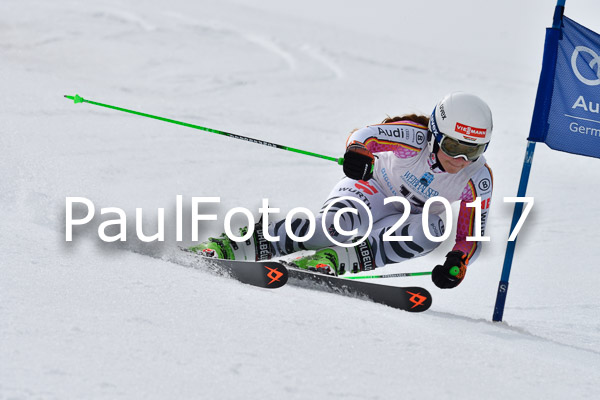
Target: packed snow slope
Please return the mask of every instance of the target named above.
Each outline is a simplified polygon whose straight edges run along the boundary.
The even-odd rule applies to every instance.
[[[535,205],[519,238],[503,324],[490,322],[513,208],[502,198],[515,195],[539,76],[545,28],[551,24],[554,1],[434,1],[346,0],[286,2],[272,0],[70,1],[1,0],[0,15],[0,399],[329,398],[384,399],[393,398],[598,398],[600,375],[600,303],[597,241],[600,209],[596,206],[599,160],[560,153],[538,145],[528,195],[535,197]],[[225,213],[233,207],[246,207],[256,214],[263,198],[281,209],[280,217],[296,206],[317,210],[343,171],[334,163],[63,99],[63,95],[81,94],[84,98],[338,157],[350,130],[380,121],[386,116],[413,112],[429,114],[443,94],[457,89],[477,93],[491,105],[495,121],[494,137],[486,156],[494,172],[495,191],[488,232],[491,240],[458,289],[441,291],[426,278],[388,280],[393,285],[423,285],[435,298],[430,312],[414,315],[364,301],[289,286],[270,292],[168,261],[179,244],[191,244],[189,205],[192,197],[220,197],[221,205],[202,209],[218,213],[218,220],[200,222],[200,237],[222,233]],[[97,213],[92,223],[75,229],[73,243],[65,243],[65,197],[85,197],[94,203]],[[104,206],[126,210],[129,241],[123,244],[103,243],[98,236],[99,223],[115,216],[99,214]],[[568,1],[566,15],[598,32],[600,5],[596,0]],[[165,208],[166,242],[143,244],[135,236],[135,208],[142,208],[145,233],[155,233],[158,208]],[[449,242],[428,257],[381,269],[382,273],[429,270],[444,258]],[[185,243],[175,241],[175,196],[184,196]]]

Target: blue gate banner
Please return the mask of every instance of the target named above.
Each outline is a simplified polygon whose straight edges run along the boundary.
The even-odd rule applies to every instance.
[[[528,140],[538,142],[545,142],[551,149],[593,157],[600,158],[600,35],[563,16],[561,29],[547,28],[543,62],[530,133]]]

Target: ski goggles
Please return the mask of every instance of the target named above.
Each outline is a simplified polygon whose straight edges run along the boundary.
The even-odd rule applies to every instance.
[[[453,158],[457,158],[461,157],[468,161],[476,161],[485,151],[487,147],[487,143],[481,144],[466,143],[444,135],[442,137],[439,143],[441,150],[447,155]]]

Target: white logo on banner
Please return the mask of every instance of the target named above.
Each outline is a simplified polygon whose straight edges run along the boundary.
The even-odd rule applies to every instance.
[[[573,71],[579,80],[583,83],[587,85],[592,86],[600,85],[600,57],[597,53],[590,49],[584,46],[577,46],[574,51],[571,58],[571,64]],[[591,80],[586,78],[581,74],[577,68],[577,59],[580,52],[588,53],[594,58],[590,61],[589,65],[592,70],[596,67],[596,74],[599,79]]]

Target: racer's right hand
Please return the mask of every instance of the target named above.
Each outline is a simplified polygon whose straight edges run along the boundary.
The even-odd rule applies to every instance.
[[[348,145],[344,155],[343,170],[346,176],[352,179],[367,181],[373,177],[373,169],[375,158],[373,154],[369,151],[363,143],[356,141],[354,141]]]

